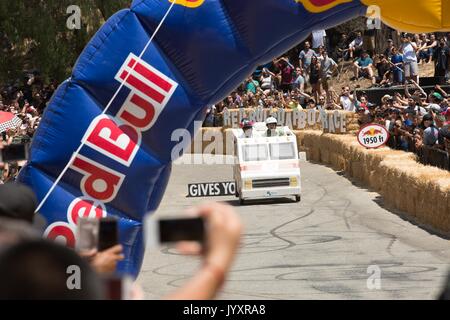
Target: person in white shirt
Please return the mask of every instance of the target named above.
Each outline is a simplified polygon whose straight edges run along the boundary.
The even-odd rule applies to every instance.
[[[316,30],[312,32],[312,41],[313,49],[317,49],[321,46],[325,46],[325,37],[327,36],[326,31],[322,29],[323,30]]]
[[[412,36],[409,34],[403,33],[401,37],[403,43],[400,49],[400,53],[404,54],[403,55],[404,67],[404,73],[407,80],[412,80],[418,83],[418,77],[419,73],[418,64],[417,54],[418,48],[416,43],[412,42]]]
[[[355,112],[356,107],[355,104],[355,100],[354,96],[350,93],[350,88],[347,86],[342,88],[342,93],[340,99],[340,103],[343,110],[348,111]]]
[[[261,79],[260,78],[261,88],[264,92],[264,94],[268,95],[273,90],[274,86],[274,78],[276,78],[276,75],[269,71],[268,69],[264,68],[262,72]]]

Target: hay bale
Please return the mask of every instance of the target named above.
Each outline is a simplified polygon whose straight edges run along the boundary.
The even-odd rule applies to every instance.
[[[307,159],[330,164],[337,170],[343,170],[355,179],[366,183],[381,194],[388,205],[408,213],[422,223],[429,225],[444,232],[450,232],[450,173],[440,169],[419,164],[414,154],[401,151],[392,150],[386,147],[373,150],[366,149],[359,144],[355,136],[351,134],[338,135],[323,133],[317,131],[305,130],[303,139],[304,149],[307,153]],[[355,118],[352,114],[348,118]]]
[[[450,182],[450,172],[437,168],[428,166],[418,165],[418,166],[409,171],[407,176],[408,184],[414,185],[417,192],[415,196],[417,201],[415,215],[421,222],[440,227],[448,217],[443,215],[445,212],[447,216],[450,211],[450,206],[448,206],[448,185]]]
[[[360,129],[360,127],[358,123],[355,123],[351,122],[353,123],[348,123],[346,126],[346,131],[349,132],[358,132]]]
[[[424,213],[424,220],[430,221],[430,224],[437,226],[444,232],[450,232],[450,204],[448,200],[450,193],[450,177],[445,177],[447,178],[435,179],[428,189],[429,191],[426,196],[429,197],[430,206],[428,211]]]
[[[311,152],[311,160],[316,162],[320,162],[320,156],[321,152],[319,148],[318,147],[314,147],[309,150],[311,150],[310,154]]]
[[[302,151],[306,153],[306,157],[307,161],[310,161],[311,159],[311,148],[305,147],[303,145],[302,150]]]
[[[331,160],[330,162],[330,153],[329,151],[325,149],[321,149],[320,152],[320,160],[321,162],[326,164],[330,164]]]
[[[334,169],[337,170],[341,170],[341,168],[339,166],[339,155],[337,153],[333,152],[329,152],[329,162]]]
[[[300,147],[304,146],[305,134],[305,132],[301,130],[295,130],[292,132],[296,135],[298,148],[300,149]]]
[[[304,133],[304,143],[306,147],[311,148],[319,148],[320,141],[320,137],[322,134],[322,132],[321,131],[313,130],[305,130]]]

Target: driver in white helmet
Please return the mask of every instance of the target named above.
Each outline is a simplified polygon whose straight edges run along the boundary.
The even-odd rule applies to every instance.
[[[283,130],[280,128],[277,129],[277,119],[271,116],[272,117],[267,118],[266,121],[267,130],[264,135],[266,137],[284,136],[285,134],[284,130]]]

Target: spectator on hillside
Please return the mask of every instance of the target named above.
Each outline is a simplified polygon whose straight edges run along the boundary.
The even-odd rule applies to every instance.
[[[314,56],[311,63],[310,68],[310,73],[309,71],[310,77],[310,84],[312,88],[312,91],[315,101],[318,101],[318,98],[321,94],[321,89],[320,85],[321,77],[321,63],[318,58],[318,57]]]
[[[277,65],[281,72],[281,83],[280,88],[284,93],[288,92],[292,90],[292,85],[295,79],[294,78],[294,73],[295,69],[294,67],[285,56],[282,58],[276,61]]]
[[[333,59],[329,57],[327,51],[324,51],[322,55],[321,67],[320,69],[321,73],[320,78],[321,76],[321,83],[326,95],[327,102],[330,102],[332,100],[331,91],[332,89],[330,85],[330,81],[333,75],[337,70],[338,65],[337,64]]]
[[[354,40],[349,44],[349,53],[350,59],[353,59],[354,57],[358,57],[360,56],[362,51],[363,51],[364,42],[362,36],[362,34],[359,30],[357,33],[356,31],[356,36]]]
[[[375,64],[377,71],[376,83],[377,83],[382,86],[387,85],[389,85],[391,81],[391,66],[386,56],[382,55],[377,56],[376,59]]]
[[[403,84],[404,80],[403,61],[403,55],[399,53],[398,49],[395,47],[392,48],[391,64],[392,68],[391,69],[393,77],[393,83],[394,85],[398,85]]]
[[[416,45],[418,49],[421,48],[423,42],[421,36],[418,34],[413,34],[412,36],[412,40]]]
[[[254,77],[250,77],[247,79],[246,86],[246,92],[249,93],[256,94],[258,90],[260,85],[258,81],[254,79],[252,78]]]
[[[388,39],[387,42],[387,47],[384,52],[384,56],[388,59],[390,60],[393,55],[393,53],[392,51],[394,47],[394,44],[392,39]]]
[[[304,72],[306,82],[309,82],[310,66],[311,66],[312,58],[317,55],[314,50],[311,49],[310,41],[306,41],[304,45],[304,49],[300,52],[299,57],[299,63],[300,67]]]
[[[418,53],[417,51],[418,58],[418,62],[421,63],[429,63],[431,60],[432,56],[430,46],[430,39],[428,39],[427,34],[424,33],[420,35],[420,38],[421,42],[418,46]]]
[[[325,47],[326,45],[326,37],[327,35],[325,30],[321,29],[320,30],[316,30],[312,32],[312,47],[314,50],[318,50],[321,47]]]
[[[363,51],[360,58],[354,62],[354,79],[357,80],[361,77],[367,78],[372,80],[372,81],[373,86],[376,82],[376,79],[374,75],[373,66],[373,61],[370,57],[368,53],[365,51]]]
[[[435,51],[439,44],[438,42],[435,34],[430,34],[430,36],[428,42],[428,48],[430,56],[429,62],[431,62],[434,55],[434,51]]]
[[[349,57],[348,50],[349,52],[348,45],[348,38],[347,34],[343,33],[342,33],[340,39],[335,48],[334,55],[334,60],[338,62],[343,61],[347,61]]]
[[[326,50],[324,46],[319,46],[318,50],[317,48],[318,53],[317,56],[320,62],[322,62],[324,58],[324,53]]]
[[[305,87],[306,80],[303,73],[302,69],[299,67],[297,68],[296,69],[296,78],[294,82],[293,87],[295,89],[297,89],[303,92]]]
[[[417,57],[417,52],[418,48],[416,44],[412,40],[412,36],[409,34],[403,33],[401,37],[403,43],[400,49],[400,53],[404,55],[403,56],[404,73],[406,80],[413,80],[418,83],[419,70],[418,68]]]
[[[446,42],[444,38],[443,37],[439,39],[439,46],[435,49],[433,59],[435,62],[435,77],[446,77],[447,73],[449,69],[450,57],[450,49]]]
[[[276,77],[277,76],[268,70],[269,69],[264,68],[262,72],[261,79],[260,77],[261,88],[266,95],[270,93],[275,88],[275,84],[274,80]]]

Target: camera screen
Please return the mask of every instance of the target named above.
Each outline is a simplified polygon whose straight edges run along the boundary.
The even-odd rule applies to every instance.
[[[118,236],[118,223],[116,219],[110,218],[104,218],[100,220],[99,232],[98,243],[98,250],[103,251],[108,249],[118,244],[119,243]]]
[[[204,220],[201,218],[195,218],[193,219],[159,220],[160,240],[161,243],[173,242],[182,241],[194,241],[203,242],[204,238],[205,230]]]
[[[27,160],[27,149],[26,151],[27,145],[25,144],[14,144],[7,146],[2,150],[1,149],[2,155],[2,162]]]

